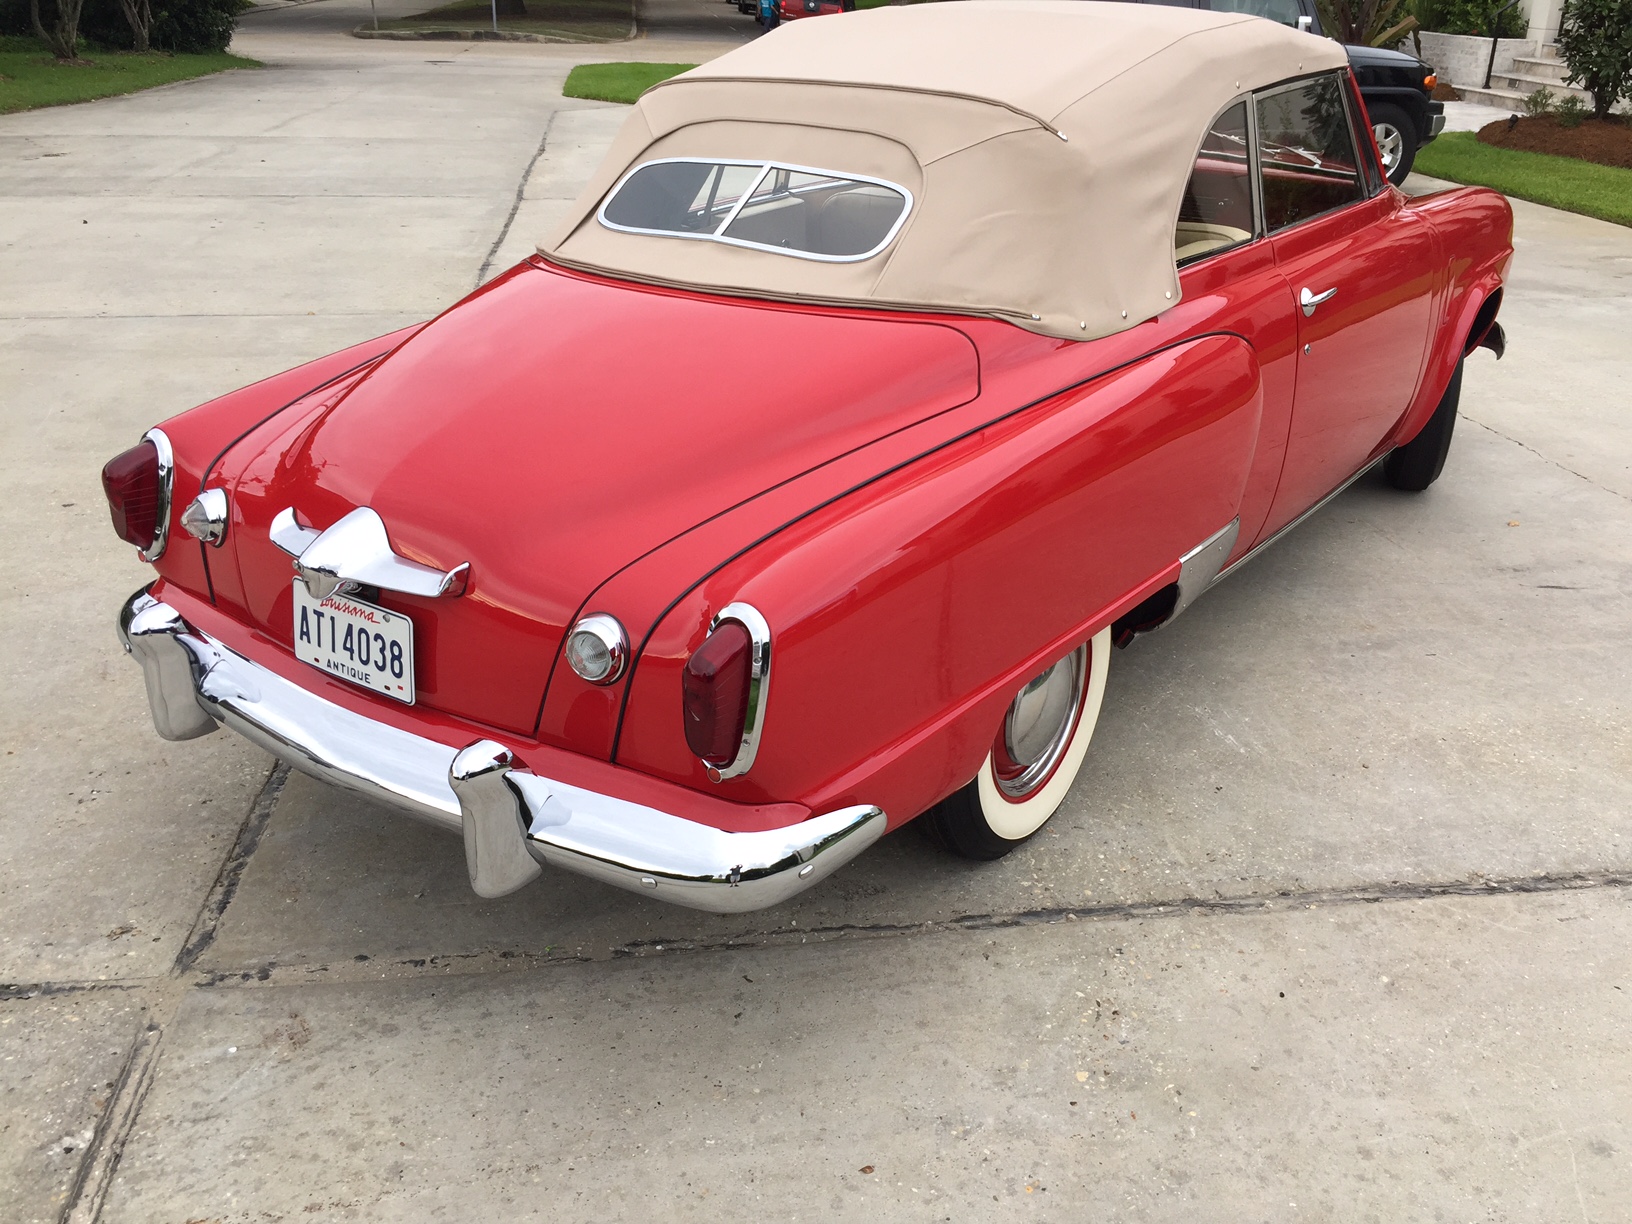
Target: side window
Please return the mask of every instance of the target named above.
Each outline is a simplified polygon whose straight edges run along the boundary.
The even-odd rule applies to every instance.
[[[1254,223],[1246,103],[1242,101],[1223,112],[1207,132],[1182,199],[1175,237],[1175,259],[1180,265],[1251,240],[1254,235]]]
[[[1266,228],[1271,232],[1361,200],[1364,193],[1339,77],[1328,75],[1260,96],[1257,101],[1258,136]]]

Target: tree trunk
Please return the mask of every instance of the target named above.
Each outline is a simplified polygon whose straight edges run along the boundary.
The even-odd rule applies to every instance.
[[[77,58],[78,25],[84,0],[54,0],[56,15],[51,27],[45,26],[40,16],[39,0],[30,0],[30,17],[35,34],[48,44],[57,59],[71,61]]]
[[[119,0],[120,7],[131,29],[133,38],[133,50],[137,52],[147,52],[150,48],[150,34],[152,21],[151,0]]]

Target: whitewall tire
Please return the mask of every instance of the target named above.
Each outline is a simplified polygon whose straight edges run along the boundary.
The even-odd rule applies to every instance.
[[[1111,648],[1109,627],[1023,686],[1008,709],[988,755],[975,779],[924,814],[923,821],[932,838],[949,850],[965,857],[988,860],[1001,857],[1033,836],[1059,808],[1079,772],[1095,728],[1102,703]]]

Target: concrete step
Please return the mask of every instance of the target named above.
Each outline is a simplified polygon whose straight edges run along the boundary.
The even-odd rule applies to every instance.
[[[1572,94],[1590,106],[1592,101],[1591,94],[1584,90],[1566,85],[1557,80],[1513,73],[1496,73],[1491,76],[1491,88],[1518,93],[1522,97],[1542,88],[1548,89],[1558,98]]]
[[[1475,104],[1500,108],[1515,113],[1524,114],[1523,100],[1524,95],[1516,91],[1496,88],[1484,89],[1465,86],[1457,86],[1462,101]]]
[[[1562,60],[1515,56],[1513,61],[1514,69],[1528,77],[1533,77],[1550,80],[1556,80],[1562,84],[1569,71],[1568,67]]]

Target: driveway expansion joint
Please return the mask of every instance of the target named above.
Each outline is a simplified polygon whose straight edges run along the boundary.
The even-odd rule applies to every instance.
[[[703,939],[656,936],[609,947],[604,955],[511,949],[388,958],[360,954],[351,960],[329,964],[282,964],[277,961],[191,971],[190,966],[209,943],[197,947],[185,968],[178,965],[171,977],[89,982],[0,983],[0,1002],[111,990],[138,990],[168,986],[178,1000],[187,989],[230,989],[324,983],[353,984],[431,977],[478,976],[597,963],[609,960],[798,946],[847,939],[871,939],[970,931],[982,932],[1047,925],[1176,918],[1194,914],[1246,915],[1429,900],[1515,896],[1632,888],[1632,868],[1420,883],[1404,882],[1206,898],[1197,897],[969,914],[915,923],[836,924],[808,927],[790,925]],[[230,874],[233,887],[265,824],[264,819],[230,856],[221,883],[222,908],[207,921],[210,934],[231,897],[225,880]],[[249,830],[268,795],[271,777],[244,827]]]
[[[489,272],[511,229],[524,198],[527,186],[537,165],[545,150],[558,111],[552,111],[547,119],[536,150],[519,179],[509,211],[499,233],[490,247],[478,272],[474,288],[479,288],[486,282]]]
[[[288,765],[278,763],[271,769],[250,808],[193,923],[186,940],[176,958],[172,974],[185,975],[196,962],[199,956],[213,944],[222,917],[235,896],[244,871],[258,846],[290,772]]]

